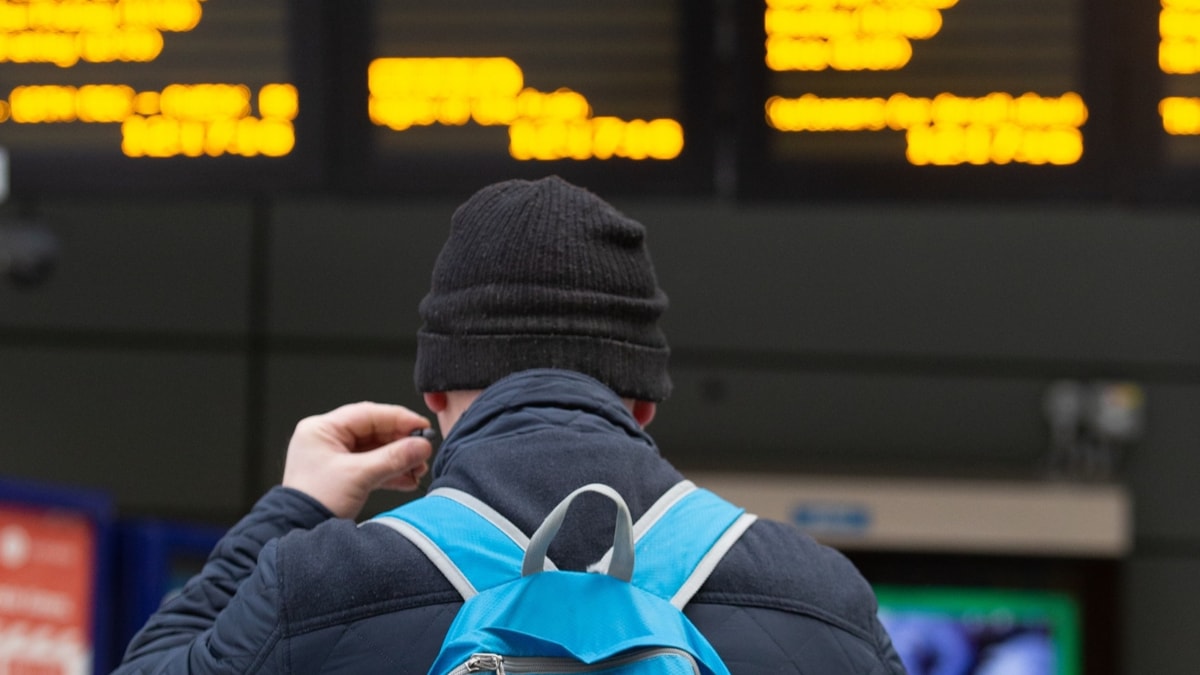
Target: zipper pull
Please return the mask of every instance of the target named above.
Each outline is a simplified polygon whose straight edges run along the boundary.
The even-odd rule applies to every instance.
[[[499,675],[505,675],[503,657],[497,654],[485,653],[480,653],[472,655],[467,661],[465,665],[468,672],[493,672]]]

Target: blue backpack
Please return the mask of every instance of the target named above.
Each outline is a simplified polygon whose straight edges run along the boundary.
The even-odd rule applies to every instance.
[[[465,599],[450,628],[430,675],[488,672],[501,673],[603,673],[607,675],[678,674],[729,675],[717,653],[681,611],[755,517],[685,480],[671,489],[633,525],[626,503],[613,488],[600,484],[585,485],[563,499],[530,538],[477,498],[453,489],[436,489],[427,496],[369,520],[391,527],[413,542],[440,570]],[[617,505],[617,519],[612,547],[590,572],[560,571],[546,556],[549,545],[561,527],[571,502],[586,491],[605,495]]]

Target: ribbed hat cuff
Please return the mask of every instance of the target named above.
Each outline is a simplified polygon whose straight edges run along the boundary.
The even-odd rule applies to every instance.
[[[587,374],[605,384],[621,396],[657,402],[669,397],[672,386],[668,371],[669,349],[589,336],[549,335],[466,335],[453,336],[422,331],[418,333],[418,352],[414,378],[417,389],[422,392],[432,392],[482,389],[512,373],[535,368],[560,368]]]

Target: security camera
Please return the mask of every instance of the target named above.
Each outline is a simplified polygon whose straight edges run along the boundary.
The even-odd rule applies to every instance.
[[[48,229],[37,224],[20,224],[0,224],[0,277],[21,288],[34,287],[47,281],[52,275],[56,267],[59,254],[58,240]]]

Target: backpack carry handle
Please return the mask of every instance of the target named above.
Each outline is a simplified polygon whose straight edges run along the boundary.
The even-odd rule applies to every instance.
[[[544,570],[548,548],[563,523],[567,512],[574,499],[585,492],[593,492],[606,496],[617,505],[617,513],[611,558],[606,574],[627,582],[632,579],[634,560],[634,552],[631,516],[627,505],[619,493],[609,486],[598,483],[592,483],[578,488],[561,501],[548,515],[531,537],[522,563],[522,576],[528,576]]]

